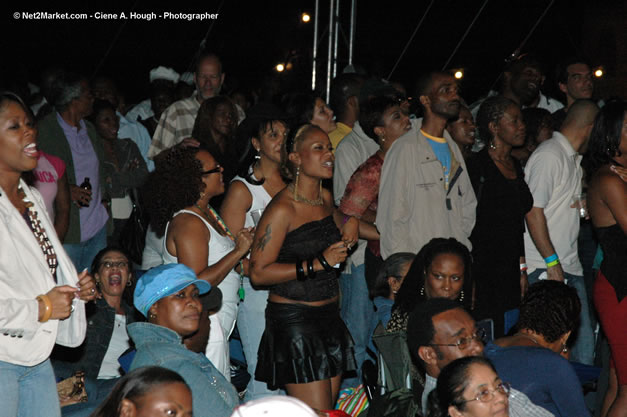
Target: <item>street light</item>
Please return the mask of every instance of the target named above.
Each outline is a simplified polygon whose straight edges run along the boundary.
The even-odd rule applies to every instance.
[[[463,70],[459,69],[461,70],[455,70],[454,75],[455,78],[459,80],[463,78],[464,77],[464,73]]]
[[[302,22],[306,23],[310,22],[311,18],[311,16],[307,13],[303,12],[305,13],[302,13],[301,18]]]
[[[278,64],[277,64],[275,68],[277,72],[282,72],[286,69],[285,68],[284,64],[280,63]]]
[[[594,71],[594,73],[595,77],[599,78],[603,76],[604,74],[603,69],[600,67]]]

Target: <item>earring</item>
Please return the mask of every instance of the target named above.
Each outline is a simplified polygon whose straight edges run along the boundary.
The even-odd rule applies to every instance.
[[[465,296],[463,289],[460,293],[460,295],[458,300],[460,303],[463,302],[464,298],[464,294]]]
[[[381,142],[385,142],[385,136],[382,136],[381,138]]]
[[[568,348],[566,344],[564,343],[563,342],[561,351],[562,353],[566,353],[568,352]]]
[[[157,317],[156,314],[155,314],[151,312],[150,311],[148,318],[152,320],[153,320]]]
[[[423,285],[420,290],[420,295],[423,296],[425,295],[425,290],[424,285]]]
[[[128,279],[126,286],[128,287],[131,287],[133,284],[131,279],[129,277],[129,281]]]
[[[260,149],[256,149],[256,155],[254,157],[255,160],[259,160],[261,158],[260,155]]]
[[[493,150],[495,150],[498,148],[494,145],[494,141],[492,141],[494,140],[490,141],[489,148]]]
[[[294,200],[296,201],[298,200],[297,196],[298,182],[299,182],[300,168],[301,167],[297,166],[295,179],[294,190]]]

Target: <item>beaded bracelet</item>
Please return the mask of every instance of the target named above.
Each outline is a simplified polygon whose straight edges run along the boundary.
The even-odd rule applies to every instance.
[[[51,318],[52,314],[52,303],[50,299],[47,295],[43,294],[36,297],[36,300],[40,301],[44,303],[45,309],[42,317],[40,321],[41,323],[45,323],[46,322]]]

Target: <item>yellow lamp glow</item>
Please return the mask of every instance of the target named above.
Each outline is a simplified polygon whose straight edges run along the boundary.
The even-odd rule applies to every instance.
[[[594,73],[595,77],[599,78],[603,76],[604,74],[602,69],[601,68],[597,68],[599,69],[596,69]]]
[[[308,23],[311,19],[311,16],[307,13],[302,13],[301,18],[301,19],[304,23]]]
[[[462,79],[464,75],[463,71],[459,70],[458,70],[454,72],[454,77],[457,79]]]
[[[283,72],[285,70],[285,66],[282,64],[277,64],[275,68],[277,72]]]

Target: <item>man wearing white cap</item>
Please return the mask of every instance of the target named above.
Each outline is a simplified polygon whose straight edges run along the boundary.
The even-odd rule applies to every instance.
[[[171,68],[160,66],[159,67],[152,69],[149,74],[151,89],[162,86],[174,90],[175,85],[177,84],[180,78],[179,74]],[[146,120],[155,115],[153,111],[150,98],[147,98],[139,103],[126,113],[125,117],[130,121],[135,121]]]

